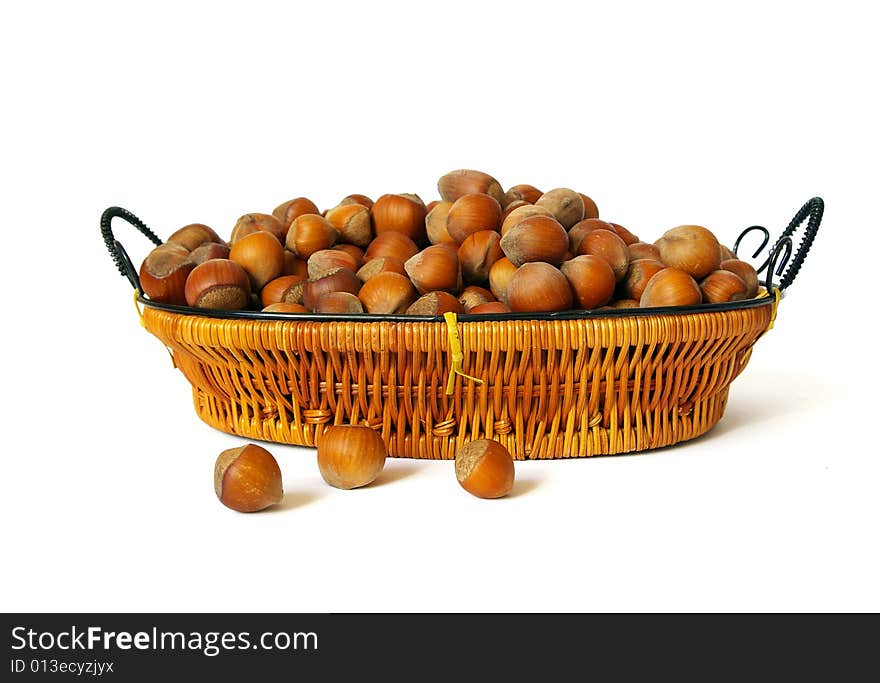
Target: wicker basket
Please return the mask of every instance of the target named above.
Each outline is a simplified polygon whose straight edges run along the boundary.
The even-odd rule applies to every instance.
[[[102,234],[121,271],[132,282],[144,326],[168,347],[176,365],[191,383],[198,417],[215,428],[247,438],[313,447],[327,424],[365,424],[380,431],[392,456],[451,460],[463,442],[486,437],[503,443],[517,459],[565,458],[625,453],[662,447],[700,436],[716,424],[723,414],[731,382],[743,371],[756,341],[772,326],[779,298],[797,274],[820,224],[824,205],[818,197],[805,204],[775,244],[762,268],[768,273],[765,288],[756,300],[672,309],[629,309],[537,315],[417,317],[407,316],[290,316],[249,312],[220,313],[154,303],[141,296],[136,270],[109,228],[113,217],[123,217],[157,244],[161,241],[131,213],[113,206],[101,218]],[[791,234],[809,217],[805,236],[777,288],[771,281],[774,271],[781,275],[792,253]]]

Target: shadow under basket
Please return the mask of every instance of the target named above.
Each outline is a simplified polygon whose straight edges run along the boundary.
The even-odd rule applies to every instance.
[[[731,382],[744,370],[756,341],[772,326],[781,295],[797,275],[821,222],[823,203],[816,197],[801,209],[774,245],[760,270],[767,272],[765,287],[755,300],[669,309],[621,309],[543,314],[444,317],[290,315],[255,312],[219,312],[155,303],[143,297],[132,262],[109,228],[113,217],[125,219],[157,244],[162,242],[132,213],[114,206],[101,217],[102,234],[121,272],[128,277],[143,308],[142,324],[169,348],[175,364],[192,385],[196,412],[204,422],[224,432],[269,442],[313,446],[328,424],[363,424],[380,431],[391,456],[450,460],[465,442],[483,437],[499,441],[517,460],[578,457],[636,452],[666,446],[702,435],[717,423],[724,411]],[[791,235],[809,216],[809,224],[793,260]],[[765,238],[754,257],[769,244],[769,232],[755,225],[743,232],[762,230]],[[772,281],[773,273],[780,274],[788,266],[777,287]]]

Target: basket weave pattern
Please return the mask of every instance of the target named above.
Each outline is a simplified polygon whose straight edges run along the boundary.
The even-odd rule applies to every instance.
[[[192,384],[196,411],[202,420],[220,430],[253,439],[313,446],[327,424],[365,424],[380,430],[392,456],[451,460],[462,443],[479,438],[495,439],[505,445],[516,459],[561,458],[632,452],[661,447],[699,436],[715,425],[723,413],[731,381],[744,369],[756,339],[769,327],[771,305],[727,311],[567,320],[458,322],[464,357],[463,372],[483,380],[482,385],[458,375],[451,396],[445,393],[451,364],[447,326],[442,322],[326,322],[216,319],[145,308],[145,327],[171,349],[177,366]]]

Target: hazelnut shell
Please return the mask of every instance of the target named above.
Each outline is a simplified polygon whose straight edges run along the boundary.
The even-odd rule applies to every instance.
[[[380,434],[367,426],[343,425],[335,425],[327,428],[320,436],[317,443],[317,461],[322,478],[330,485],[342,489],[351,489],[361,487],[373,482],[383,469],[387,455],[387,450]]]
[[[473,495],[482,498],[493,499],[505,496],[512,490],[515,478],[515,472],[513,460],[506,448],[497,442],[484,439],[479,439],[466,444],[456,453],[455,462],[456,478],[464,489]]]
[[[216,495],[225,506],[240,512],[255,512],[280,502],[283,498],[282,477],[277,461],[267,450],[254,444],[249,444],[241,447],[224,451],[217,458],[214,471],[214,485]]]

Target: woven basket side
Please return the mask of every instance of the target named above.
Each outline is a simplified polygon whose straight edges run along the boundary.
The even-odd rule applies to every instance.
[[[721,418],[730,382],[742,371],[753,344],[770,322],[771,306],[695,314],[543,321],[494,321],[459,323],[464,373],[482,380],[481,384],[457,375],[451,395],[445,393],[451,363],[445,323],[337,322],[226,320],[177,314],[147,307],[145,314],[146,327],[172,350],[177,365],[193,385],[197,411],[202,419],[219,429],[251,438],[312,446],[327,424],[365,424],[380,430],[392,455],[423,458],[451,458],[467,440],[486,437],[502,441],[517,458],[575,457],[636,451],[667,445],[704,433]]]

